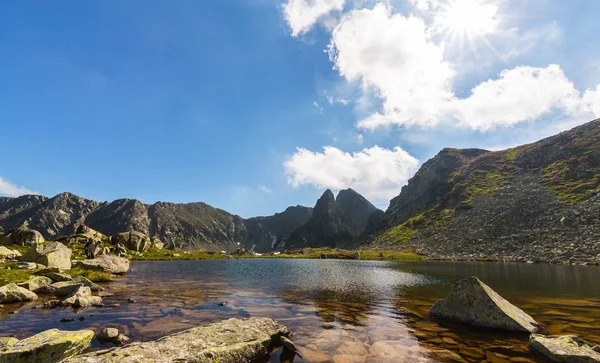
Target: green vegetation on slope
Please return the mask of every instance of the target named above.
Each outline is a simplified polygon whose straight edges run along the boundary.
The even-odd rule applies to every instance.
[[[576,160],[561,160],[553,163],[546,167],[543,174],[545,183],[550,189],[554,191],[558,199],[567,203],[576,204],[582,203],[592,195],[600,193],[600,174],[591,174],[588,176],[581,175],[578,171],[582,169],[582,165]]]

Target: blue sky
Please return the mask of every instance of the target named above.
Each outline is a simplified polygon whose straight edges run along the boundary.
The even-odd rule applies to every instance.
[[[311,206],[325,189],[354,188],[383,209],[421,164],[444,147],[475,147],[498,149],[536,140],[600,116],[600,78],[599,1],[435,0],[386,1],[319,0],[135,1],[71,1],[68,8],[38,1],[7,2],[0,6],[0,122],[3,137],[0,146],[0,194],[11,196],[34,192],[49,196],[65,191],[96,200],[136,198],[148,203],[202,201],[244,217],[273,214],[295,204]]]

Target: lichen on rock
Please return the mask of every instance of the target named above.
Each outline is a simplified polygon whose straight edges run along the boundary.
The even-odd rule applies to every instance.
[[[577,363],[585,363],[600,362],[600,346],[595,346],[588,342],[574,335],[556,336],[548,336],[532,334],[530,338],[530,345],[531,349],[545,356],[554,362]]]
[[[529,332],[537,332],[539,324],[532,317],[503,298],[488,286],[474,276],[463,279],[454,285],[451,292],[447,298],[436,302],[430,310],[430,314],[434,317],[451,320],[476,326],[514,331]]]
[[[90,346],[90,342],[94,335],[94,332],[89,330],[73,331],[61,331],[57,329],[51,329],[19,341],[13,338],[10,340],[0,341],[0,362],[58,362],[70,357],[77,355]]]

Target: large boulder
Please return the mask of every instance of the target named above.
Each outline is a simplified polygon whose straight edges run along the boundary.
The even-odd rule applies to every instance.
[[[13,260],[19,258],[17,257],[21,257],[21,253],[19,251],[15,250],[11,250],[4,246],[0,246],[0,261],[5,260]]]
[[[125,258],[111,255],[101,255],[94,259],[86,260],[79,261],[75,263],[75,267],[87,270],[100,271],[115,274],[122,274],[126,273],[129,269],[130,261]]]
[[[600,362],[600,346],[595,346],[584,340],[574,335],[558,336],[548,336],[532,334],[530,338],[530,348],[545,356],[555,362],[578,363],[583,363]]]
[[[41,233],[36,230],[31,229],[24,227],[20,227],[10,231],[6,237],[5,240],[7,244],[12,244],[24,246],[29,246],[39,244],[44,242],[44,239]]]
[[[14,303],[32,301],[37,300],[38,296],[34,293],[13,283],[11,283],[0,287],[0,304],[5,303]]]
[[[280,344],[279,337],[290,334],[288,328],[269,318],[234,319],[195,328],[161,338],[157,341],[146,342],[113,349],[93,352],[67,360],[67,362],[140,362],[150,361],[157,362],[214,362],[227,363],[250,362],[266,357],[270,354],[270,346]]]
[[[460,322],[476,326],[514,331],[529,332],[536,332],[538,328],[538,323],[530,316],[520,309],[511,304],[476,277],[469,277],[460,281],[454,285],[450,294],[446,299],[440,300],[435,303],[430,310],[430,314],[434,317]]]
[[[128,249],[137,252],[145,252],[153,245],[149,236],[139,232],[133,231],[115,234],[111,239],[111,243],[114,245],[122,244]]]
[[[13,338],[5,344],[0,344],[0,362],[59,362],[70,357],[77,355],[90,346],[91,341],[95,333],[89,330],[73,331],[60,331],[57,329],[52,329],[19,341]]]
[[[71,269],[71,258],[72,250],[59,242],[52,242],[33,246],[21,257],[21,261],[34,262],[44,265],[50,268],[55,267],[61,269]]]
[[[153,236],[151,242],[152,240],[152,247],[160,251],[161,250],[164,248],[164,244],[157,236]]]

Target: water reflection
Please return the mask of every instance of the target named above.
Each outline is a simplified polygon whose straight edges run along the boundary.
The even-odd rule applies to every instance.
[[[509,300],[529,313],[553,334],[573,333],[592,341],[600,342],[600,269],[591,267],[481,263],[415,262],[408,263],[322,260],[272,260],[261,260],[154,262],[134,263],[133,272],[110,285],[108,290],[115,295],[103,299],[107,307],[75,311],[68,309],[49,310],[33,309],[34,304],[25,304],[19,309],[10,305],[0,311],[2,319],[0,335],[16,334],[21,337],[57,326],[62,329],[99,329],[109,326],[117,327],[134,340],[149,340],[199,325],[233,317],[269,316],[287,325],[293,332],[293,339],[304,358],[295,357],[294,362],[347,362],[450,361],[473,362],[490,361],[543,362],[541,358],[530,354],[527,349],[527,337],[473,328],[431,319],[427,311],[434,301],[446,296],[454,282],[466,276],[477,275]],[[64,324],[59,323],[61,318],[85,316],[85,320]],[[276,352],[270,357],[272,363],[291,359]],[[132,304],[125,302],[132,296],[137,302]],[[8,314],[9,310],[18,310],[16,314]],[[218,304],[227,301],[223,307]]]

